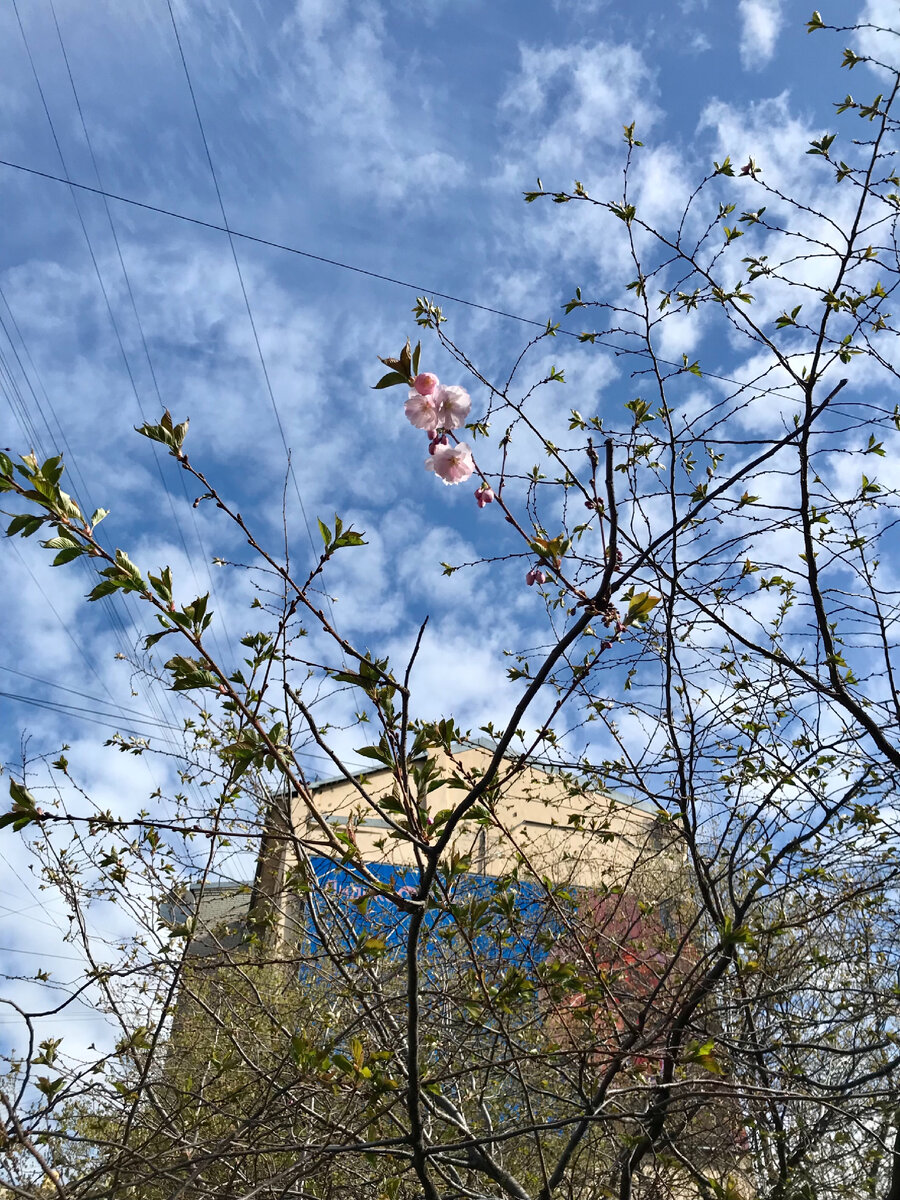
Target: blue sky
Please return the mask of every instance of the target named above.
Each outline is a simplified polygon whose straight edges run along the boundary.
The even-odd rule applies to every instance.
[[[503,544],[496,510],[477,511],[470,487],[444,488],[422,469],[423,439],[403,421],[401,392],[373,393],[378,354],[395,354],[413,328],[415,289],[435,289],[539,322],[557,318],[576,285],[598,296],[622,289],[626,270],[610,225],[587,211],[521,202],[539,174],[550,189],[579,179],[604,200],[621,193],[622,124],[634,120],[646,147],[638,177],[643,210],[663,224],[716,157],[756,158],[792,190],[818,186],[806,145],[833,123],[831,101],[845,90],[835,38],[805,33],[809,5],[775,0],[595,2],[303,0],[295,3],[175,3],[175,19],[228,220],[234,229],[412,283],[404,288],[239,239],[234,242],[269,379],[307,518],[340,513],[367,531],[371,545],[330,577],[339,627],[376,649],[402,652],[426,612],[434,629],[421,657],[420,684],[437,714],[455,710],[464,724],[492,719],[514,695],[502,649],[526,643],[542,614],[537,596],[522,586],[526,562],[443,580],[439,563],[477,558]],[[223,234],[82,192],[58,184],[0,165],[0,445],[67,455],[75,493],[112,511],[103,531],[146,567],[172,562],[183,600],[210,588],[230,636],[250,628],[246,578],[209,565],[213,556],[240,557],[241,543],[206,507],[195,511],[173,464],[130,431],[167,404],[176,419],[191,416],[190,455],[277,547],[286,457],[228,240]],[[96,187],[162,207],[219,225],[221,213],[166,0],[56,2],[2,0],[0,10],[0,159]],[[167,777],[167,768],[97,748],[110,729],[84,722],[118,704],[115,725],[144,733],[177,718],[166,696],[136,679],[116,656],[138,641],[141,613],[83,606],[88,581],[74,569],[53,572],[36,544],[2,543],[0,691],[81,707],[78,719],[0,696],[0,759],[15,767],[26,734],[28,756],[55,755],[61,742],[100,806],[132,811]],[[551,353],[567,373],[566,394],[541,410],[551,425],[572,408],[623,402],[634,365],[607,350],[559,338]],[[528,325],[447,302],[448,330],[488,374],[505,375],[529,334]],[[9,910],[25,903],[40,926],[1,909],[0,951],[52,945],[53,910],[38,895],[10,893]],[[661,350],[674,358],[703,351],[723,374],[744,371],[740,347],[705,344],[702,330],[677,329]],[[446,355],[426,341],[422,366],[472,390],[474,418],[485,400]],[[302,561],[310,549],[296,495],[286,491],[293,553]],[[33,892],[19,844],[5,833],[0,853]],[[866,15],[890,15],[892,4],[869,0]],[[542,348],[528,378],[538,378],[551,359]],[[27,975],[28,959],[8,958]]]

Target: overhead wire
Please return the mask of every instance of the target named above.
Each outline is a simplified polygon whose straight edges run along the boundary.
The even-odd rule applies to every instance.
[[[81,690],[50,681],[21,670],[0,664],[0,670],[42,685],[77,696],[81,699],[88,702],[106,704],[107,702]],[[119,708],[124,712],[132,716],[154,721],[158,719],[142,713],[112,701],[112,706]],[[178,728],[180,727],[168,725],[169,728]]]
[[[224,228],[228,238],[232,256],[262,372],[263,378],[287,461],[287,469],[294,488],[314,562],[316,557],[316,550],[309,521],[294,467],[285,431],[259,335],[243,273],[230,227],[219,182],[209,145],[171,0],[166,0],[168,10],[193,109],[202,141]],[[333,628],[335,623],[332,598],[325,592],[325,599]]]
[[[168,407],[163,400],[158,378],[115,223],[108,201],[104,195],[103,204],[116,252],[152,382],[160,407]],[[84,137],[98,184],[103,189],[103,179],[88,128],[56,10],[54,0],[48,0],[60,48]],[[216,587],[210,568],[210,560],[205,547],[196,512],[191,503],[184,472],[178,472],[182,490],[190,512],[195,536],[203,558],[209,589],[215,598]],[[181,529],[174,503],[163,481],[170,508],[198,590],[201,585],[194,562]],[[226,640],[231,641],[224,612],[220,610],[219,618]],[[222,648],[218,641],[215,625],[212,631],[218,654],[222,658]],[[157,466],[162,474],[157,454]]]
[[[21,376],[41,417],[51,442],[58,438],[58,444],[63,447],[73,476],[79,480],[82,493],[87,496],[88,488],[68,441],[66,434],[46,387],[2,286],[0,284],[0,297],[7,312],[10,323],[18,339],[24,354],[28,361],[28,366],[24,363],[18,349],[2,315],[0,315],[0,323],[14,355]],[[56,427],[55,435],[45,412],[45,406],[49,410]],[[34,387],[35,382],[41,394]]]
[[[103,713],[98,715],[105,717],[114,716],[118,721],[96,721],[97,724],[106,724],[119,729],[122,719],[150,725],[151,731],[150,736],[155,736],[152,731],[153,727],[181,732],[182,727],[161,720],[155,716],[141,712],[110,700],[109,708],[117,709],[118,713]],[[88,708],[74,705],[68,706],[42,697],[12,693],[0,689],[0,696],[22,703],[55,711],[70,710],[70,715],[89,720],[98,714],[96,707]],[[43,686],[75,696],[92,705],[107,705],[107,701],[102,700],[81,690],[50,681],[26,672],[0,664],[0,670]],[[322,752],[309,750],[296,750],[298,757],[321,760],[331,763],[331,759]]]
[[[14,418],[23,430],[27,431],[31,447],[40,441],[36,425],[33,421],[12,365],[4,349],[0,348],[0,387]],[[15,356],[15,348],[1,313],[0,315],[0,326]]]
[[[106,683],[87,654],[80,640],[76,638],[69,625],[62,617],[13,539],[6,539],[9,546],[29,576],[34,586],[41,596],[44,604],[53,616],[75,648],[91,674],[96,678],[101,687],[112,701],[112,695]]]
[[[235,238],[377,280],[426,296],[447,301],[536,328],[546,329],[549,322],[514,313],[340,260],[311,252],[302,248],[223,225],[144,201],[77,182],[1,157],[0,165],[25,174],[62,184],[140,209],[203,228],[227,234]],[[598,333],[591,340],[618,354],[647,357],[649,352],[645,348],[623,345],[612,340],[609,335]],[[726,383],[742,389],[748,386],[747,382],[704,369],[701,377]],[[781,388],[754,386],[752,391],[760,395],[772,395],[793,400],[795,396]],[[559,326],[554,329],[557,334],[581,340],[583,333]],[[656,356],[657,363],[683,370],[683,363]]]
[[[134,392],[137,399],[137,389],[119,329],[80,206],[74,191],[70,186],[70,194],[94,270],[118,343],[123,362]],[[68,178],[69,172],[59,139],[19,10],[17,0],[11,1],[34,80],[64,174]],[[115,628],[123,652],[127,649],[127,634],[124,622],[116,606],[105,604],[108,617]],[[92,506],[89,501],[85,506],[89,512]]]
[[[171,745],[178,745],[171,739],[159,738],[156,731],[160,729],[177,729],[177,727],[156,719],[145,719],[151,729],[132,728],[124,724],[122,714],[112,713],[104,713],[95,707],[88,708],[63,703],[43,698],[14,693],[0,689],[0,697],[47,711],[74,718],[99,726],[109,728],[144,740],[149,736],[157,736],[158,740]],[[129,721],[134,718],[124,718]]]
[[[146,417],[135,377],[124,343],[121,332],[84,218],[74,193],[70,188],[74,205],[98,282],[106,307],[141,420],[146,422]],[[18,8],[17,0],[11,0],[34,78],[63,171],[68,180],[70,175],[36,65]],[[166,484],[157,448],[154,444],[153,449],[154,460],[162,489],[168,500],[177,532],[187,559],[196,578],[196,569],[170,493]],[[113,234],[129,293],[133,296],[124,266],[117,236],[113,228]],[[125,637],[125,627],[120,616],[121,632]],[[70,83],[75,93],[74,82],[69,69]],[[96,168],[92,147],[89,144],[89,149]],[[86,140],[88,140],[86,127],[82,119]],[[68,61],[63,47],[64,58],[68,69]],[[76,103],[80,112],[80,103],[76,94]],[[98,174],[98,182],[102,185],[102,180]],[[141,319],[137,317],[139,326]],[[141,333],[143,338],[143,330],[141,326]],[[60,41],[62,46],[61,32]]]
[[[137,385],[111,301],[75,190],[70,186],[69,191],[120,352],[121,358],[142,420],[146,420]],[[62,148],[16,0],[11,1],[35,83],[64,175],[69,180],[70,174]],[[126,655],[130,649],[127,629],[119,608],[106,597],[104,606],[122,653]],[[164,703],[160,702],[151,690],[148,700],[163,720],[163,706],[167,709],[174,723],[178,720],[170,696],[164,692]],[[172,500],[167,488],[156,448],[153,446],[154,457],[163,490],[172,505]],[[186,555],[190,561],[190,552],[175,513],[175,521]]]

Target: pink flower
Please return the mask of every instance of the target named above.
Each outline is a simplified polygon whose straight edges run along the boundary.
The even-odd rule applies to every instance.
[[[479,509],[492,502],[495,497],[492,488],[484,481],[474,494],[478,504]]]
[[[412,386],[416,393],[422,396],[431,396],[439,386],[438,378],[434,374],[428,373],[420,373],[413,381]]]
[[[437,444],[433,454],[425,462],[426,468],[433,471],[445,484],[455,484],[464,482],[470,478],[475,468],[471,452],[467,444],[458,444],[453,446]]]
[[[414,427],[426,430],[434,430],[439,423],[437,416],[436,407],[433,397],[420,394],[415,389],[411,389],[404,410],[408,419]]]
[[[538,567],[532,567],[526,575],[526,583],[530,586],[535,584],[542,585],[546,583],[546,575],[544,571]]]
[[[437,408],[437,424],[446,429],[456,429],[463,425],[471,408],[471,400],[467,392],[462,387],[438,385],[433,397]]]

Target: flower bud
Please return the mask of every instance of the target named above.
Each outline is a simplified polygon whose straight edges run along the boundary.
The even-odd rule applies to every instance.
[[[495,498],[492,488],[484,481],[474,494],[478,504],[479,509],[492,502]]]
[[[431,396],[439,386],[438,378],[433,373],[421,373],[414,378],[412,386],[420,396]]]

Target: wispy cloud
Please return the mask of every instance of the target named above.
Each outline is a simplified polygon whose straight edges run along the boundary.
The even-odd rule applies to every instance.
[[[774,54],[783,16],[781,0],[740,0],[739,11],[741,25],[740,44],[740,53],[743,66],[748,70],[760,69],[770,61]]]

